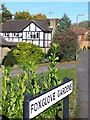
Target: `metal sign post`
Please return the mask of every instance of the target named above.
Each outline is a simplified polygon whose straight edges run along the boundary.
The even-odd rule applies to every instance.
[[[69,120],[69,95],[63,99],[63,119]],[[63,82],[66,83],[68,82],[69,78],[64,78]]]

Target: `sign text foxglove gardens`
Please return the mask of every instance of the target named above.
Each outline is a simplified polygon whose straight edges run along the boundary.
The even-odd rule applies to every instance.
[[[45,91],[45,92],[34,97],[31,97],[29,102],[28,100],[28,107],[27,105],[28,109],[28,118],[31,119],[35,117],[47,109],[51,106],[58,102],[64,98],[72,93],[73,89],[73,81],[71,80],[66,83],[61,84],[47,91]]]

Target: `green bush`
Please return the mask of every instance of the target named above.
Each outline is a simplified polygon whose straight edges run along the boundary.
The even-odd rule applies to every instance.
[[[3,78],[2,87],[3,85],[2,90],[2,105],[1,103],[2,107],[2,115],[3,115],[2,117],[7,119],[8,118],[11,120],[14,118],[19,118],[17,119],[22,118],[23,118],[23,106],[24,96],[27,91],[26,92],[27,88],[26,90],[27,84],[28,76],[25,70],[24,73],[25,74],[20,75],[22,76],[17,75],[17,83],[16,80],[12,80],[9,76],[9,74],[11,71],[8,67],[7,70],[4,66],[3,68]]]
[[[13,51],[14,55],[15,56],[18,63],[20,64],[24,64],[29,62],[29,61],[33,62],[33,61],[37,64],[42,62],[40,61],[42,61],[44,57],[44,53],[43,53],[41,48],[39,46],[31,44],[32,43],[21,42],[17,44],[17,48]]]
[[[17,74],[17,78],[12,80],[9,76],[9,74],[11,71],[11,70],[8,66],[7,70],[4,66],[3,71],[3,77],[2,100],[2,113],[3,115],[11,120],[12,120],[12,118],[16,119],[16,118],[20,119],[19,118],[23,119],[23,107],[24,97],[26,93],[33,94],[33,96],[38,95],[36,94],[41,93],[46,90],[53,87],[60,83],[60,80],[57,79],[57,74],[56,76],[57,70],[56,66],[55,68],[57,57],[56,58],[57,47],[59,47],[55,44],[54,43],[52,49],[53,51],[51,53],[51,57],[49,57],[50,63],[49,74],[45,81],[45,79],[42,78],[42,85],[40,85],[36,78],[36,74],[35,73],[36,67],[35,62],[28,62],[28,64],[21,65],[24,71],[24,74],[18,75]],[[54,118],[56,117],[58,112],[60,109],[60,103],[57,104],[51,107],[47,110],[35,118],[38,118],[36,119],[50,118]],[[30,72],[30,74],[28,74],[28,69]]]
[[[8,52],[6,56],[4,58],[2,62],[3,65],[5,66],[9,66],[13,67],[13,65],[17,64],[17,61],[14,55],[13,54],[13,48],[12,50]]]

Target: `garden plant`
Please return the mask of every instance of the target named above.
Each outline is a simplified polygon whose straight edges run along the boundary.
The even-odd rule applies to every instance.
[[[36,69],[36,65],[35,62],[26,61],[22,63],[25,63],[20,66],[23,68],[24,73],[20,75],[18,74],[16,78],[12,79],[11,79],[9,75],[11,71],[11,68],[5,68],[3,65],[3,75],[2,84],[3,82],[2,89],[2,110],[3,118],[5,118],[5,117],[10,119],[14,118],[23,119],[23,105],[24,97],[26,93],[33,94],[33,96],[34,96],[39,93],[41,93],[46,90],[55,86],[61,82],[59,78],[58,80],[56,73],[57,73],[57,68],[55,66],[58,59],[58,57],[56,57],[58,46],[58,45],[54,43],[52,46],[52,50],[50,58],[49,56],[50,64],[48,78],[45,80],[42,79],[43,88],[41,87],[36,78],[36,74],[35,73]],[[54,117],[58,116],[58,112],[60,109],[60,103],[57,104],[51,107],[43,113],[34,119],[52,118],[56,118]],[[21,60],[20,61],[21,63]]]

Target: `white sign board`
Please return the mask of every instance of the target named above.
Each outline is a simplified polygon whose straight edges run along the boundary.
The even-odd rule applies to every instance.
[[[70,81],[66,83],[57,87],[58,88],[53,89],[50,91],[44,94],[43,94],[40,96],[34,99],[29,102],[29,119],[33,118],[45,110],[59,101],[67,96],[72,93],[73,89],[73,81]]]

